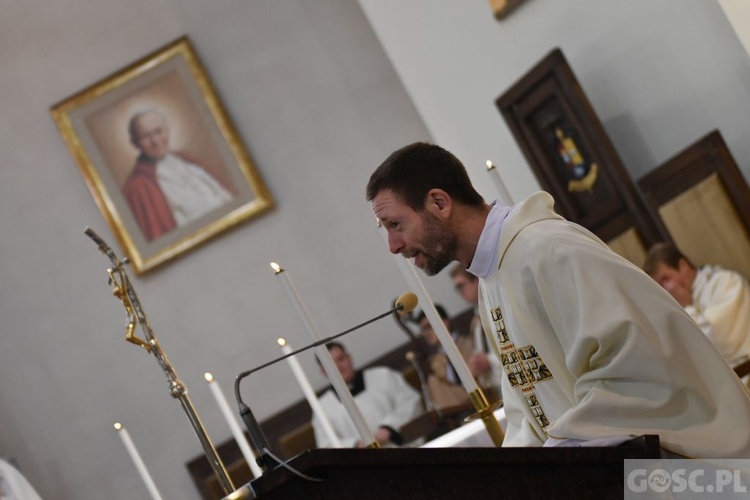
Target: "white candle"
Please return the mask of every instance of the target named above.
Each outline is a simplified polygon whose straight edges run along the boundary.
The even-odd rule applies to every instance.
[[[493,164],[489,159],[486,162],[488,172],[494,183],[499,195],[498,200],[507,206],[513,206],[513,200],[502,179],[499,171]]]
[[[127,430],[119,423],[115,423],[114,427],[117,431],[130,456],[142,478],[152,498],[156,500],[163,500],[141,457],[134,444]]]
[[[374,437],[340,373],[330,353],[324,344],[314,349],[325,371],[328,378],[357,430],[361,440],[367,446],[376,445]],[[305,306],[302,302],[297,291],[287,273],[276,263],[270,263],[285,292],[302,322],[306,331],[313,341],[323,340]]]
[[[438,338],[445,353],[449,359],[467,393],[471,393],[479,388],[467,365],[446,327],[435,306],[417,273],[413,265],[399,254],[392,254],[396,263],[411,289],[417,296],[420,305]],[[388,236],[386,230],[382,226],[379,230],[388,246]]]
[[[477,316],[476,319],[473,333],[474,337],[474,353],[480,353],[484,352],[484,337],[485,337],[483,329],[481,322]]]
[[[341,448],[341,443],[332,426],[327,416],[323,410],[317,397],[296,356],[291,356],[286,359],[294,374],[296,379],[302,390],[313,412],[318,418],[325,433],[334,448]],[[290,354],[293,350],[290,344],[284,338],[279,338],[277,341],[280,346],[284,354]]]
[[[249,466],[255,478],[262,476],[262,470],[257,463],[256,456],[252,450],[234,414],[231,410],[223,392],[218,383],[211,373],[205,372],[204,376],[215,399],[220,409],[245,460]]]
[[[417,295],[423,311],[428,319],[441,344],[445,353],[452,364],[461,382],[477,412],[474,416],[480,417],[495,446],[501,446],[503,439],[503,434],[498,423],[491,415],[492,406],[490,406],[483,392],[472,375],[461,354],[446,328],[413,265],[399,254],[392,254],[405,279]],[[381,226],[380,231],[388,248],[389,245],[387,231]]]

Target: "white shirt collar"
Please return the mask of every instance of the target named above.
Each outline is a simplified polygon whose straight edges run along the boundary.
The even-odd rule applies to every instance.
[[[467,270],[471,273],[480,278],[485,279],[495,272],[498,256],[498,243],[506,218],[513,208],[494,201],[491,205],[491,209],[488,215],[483,229],[478,242],[476,251],[471,263]]]

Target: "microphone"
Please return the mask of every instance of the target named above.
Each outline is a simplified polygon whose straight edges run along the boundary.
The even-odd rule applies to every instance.
[[[425,402],[426,411],[435,411],[439,419],[442,418],[441,412],[439,408],[436,408],[430,397],[427,381],[424,372],[413,351],[408,351],[405,355],[406,359],[411,362],[417,373],[419,379],[422,396]]]
[[[405,292],[398,297],[395,302],[394,307],[398,312],[401,317],[405,316],[409,313],[414,310],[418,303],[418,299],[417,295],[411,292]]]
[[[248,431],[257,459],[258,464],[264,471],[268,468],[274,466],[278,463],[271,456],[268,442],[260,426],[249,407],[243,402],[240,392],[240,383],[242,379],[260,370],[304,351],[330,342],[338,338],[394,313],[406,314],[414,309],[419,302],[415,293],[405,292],[396,299],[393,307],[388,311],[338,334],[320,340],[296,350],[249,370],[242,372],[236,377],[234,387],[236,400],[238,405],[240,416]]]

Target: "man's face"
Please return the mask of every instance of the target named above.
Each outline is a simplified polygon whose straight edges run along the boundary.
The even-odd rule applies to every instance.
[[[479,280],[469,278],[465,273],[461,272],[452,277],[452,282],[457,293],[467,302],[473,305],[478,305],[478,294]]]
[[[169,154],[169,133],[167,124],[165,119],[157,113],[151,112],[144,114],[137,119],[134,129],[135,131],[134,144],[139,149],[148,157],[154,160],[158,160]]]
[[[690,297],[693,279],[691,277],[690,267],[685,260],[681,259],[676,269],[664,263],[660,263],[651,277],[665,289],[682,304],[683,302],[682,297]]]
[[[355,373],[350,355],[340,348],[339,347],[335,347],[329,350],[329,351],[342,377],[347,384],[352,382],[354,379]]]
[[[439,341],[438,337],[429,321],[427,317],[423,317],[419,323],[420,330],[420,334],[427,344],[431,346],[438,345]],[[450,332],[450,321],[444,318],[443,323]]]
[[[413,258],[415,265],[431,276],[438,273],[455,259],[458,243],[458,238],[450,229],[445,222],[427,210],[416,212],[402,201],[389,190],[382,190],[373,198],[372,203],[373,212],[386,229],[388,236],[389,250],[395,254],[400,254],[407,258]]]

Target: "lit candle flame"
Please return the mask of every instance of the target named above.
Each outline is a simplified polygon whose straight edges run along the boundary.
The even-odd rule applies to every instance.
[[[278,338],[277,341],[278,344],[283,347],[284,346],[285,346],[287,342],[286,341],[284,338]]]
[[[123,428],[122,427],[121,423],[117,422],[115,423],[114,424],[114,428],[119,431]]]
[[[210,372],[206,372],[203,377],[207,380],[206,381],[210,383],[213,382],[214,378],[212,374]]]
[[[490,170],[494,168],[492,161],[488,160],[486,162],[487,170]]]
[[[276,274],[283,272],[283,270],[280,266],[280,265],[274,262],[271,262],[270,265]]]

